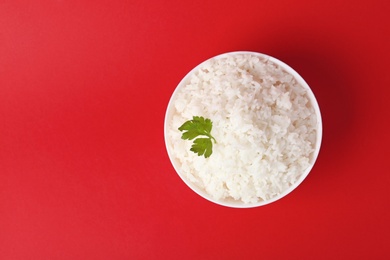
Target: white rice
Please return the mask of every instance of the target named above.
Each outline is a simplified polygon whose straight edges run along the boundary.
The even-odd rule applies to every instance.
[[[298,83],[296,79],[279,66],[267,59],[263,59],[251,54],[230,55],[207,61],[188,79],[185,86],[177,91],[175,97],[172,101],[174,111],[166,126],[167,142],[171,155],[179,162],[181,171],[188,180],[205,191],[216,200],[232,199],[246,203],[255,203],[271,199],[285,191],[298,180],[304,171],[310,166],[316,140],[316,132],[317,118],[306,89]],[[218,144],[213,144],[213,153],[209,158],[205,158],[190,151],[192,141],[180,139],[182,133],[178,129],[185,121],[191,120],[193,116],[200,116],[211,119],[213,126],[211,134],[216,138]]]

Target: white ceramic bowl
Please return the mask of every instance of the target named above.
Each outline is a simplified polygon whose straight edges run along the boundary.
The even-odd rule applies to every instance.
[[[235,208],[249,208],[261,206],[274,202],[282,198],[291,192],[299,186],[311,171],[318,156],[322,139],[322,122],[320,110],[316,99],[311,89],[302,77],[292,68],[283,62],[273,57],[261,53],[245,51],[239,51],[237,52],[230,52],[215,56],[203,62],[190,71],[180,82],[173,93],[171,97],[165,114],[164,131],[165,142],[168,155],[175,170],[185,184],[200,196],[214,203],[225,206]],[[217,59],[224,58],[231,55],[241,55],[243,54],[249,54],[257,56],[262,59],[265,58],[283,68],[287,72],[291,74],[300,85],[307,89],[307,94],[315,111],[317,119],[316,143],[314,144],[315,150],[310,161],[310,165],[297,181],[286,190],[277,196],[265,201],[261,201],[256,203],[248,204],[241,201],[237,201],[233,199],[216,200],[204,190],[195,185],[183,174],[178,161],[173,155],[167,139],[167,122],[172,118],[174,109],[173,108],[173,103],[177,95],[177,92],[185,86],[187,81],[203,64],[211,59]]]

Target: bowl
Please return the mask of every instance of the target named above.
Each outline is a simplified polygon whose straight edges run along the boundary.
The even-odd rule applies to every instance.
[[[236,51],[218,55],[204,61],[191,70],[178,84],[169,101],[165,115],[164,128],[164,138],[168,156],[177,174],[190,189],[203,198],[218,205],[234,208],[250,208],[262,206],[278,201],[296,189],[304,180],[313,168],[319,153],[322,139],[322,122],[320,110],[316,99],[310,87],[298,73],[284,62],[265,54],[248,51]],[[191,152],[189,148],[193,141],[181,139],[178,121],[182,124],[186,119],[191,120],[191,116],[203,116],[205,110],[212,117],[213,129],[218,136],[213,144],[213,153],[207,158]],[[244,131],[244,127],[249,128],[255,135],[251,136]],[[234,140],[226,140],[238,131]],[[210,100],[205,104],[201,103],[203,98]],[[227,108],[230,103],[239,104],[238,108],[234,105]],[[240,112],[244,108],[251,112]],[[245,93],[245,98],[238,100]],[[208,92],[217,94],[210,96]]]

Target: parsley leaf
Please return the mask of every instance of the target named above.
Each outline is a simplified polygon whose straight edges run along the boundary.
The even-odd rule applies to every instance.
[[[184,131],[181,138],[185,140],[191,140],[195,139],[192,146],[190,150],[200,156],[204,155],[205,158],[209,158],[212,153],[212,139],[216,143],[215,138],[211,134],[212,127],[212,123],[210,119],[206,119],[202,117],[197,116],[193,116],[193,119],[185,122],[183,125],[178,128],[180,131]],[[206,137],[194,139],[199,136],[206,136]]]

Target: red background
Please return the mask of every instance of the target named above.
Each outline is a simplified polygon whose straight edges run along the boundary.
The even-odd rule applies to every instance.
[[[0,259],[329,259],[389,259],[390,225],[389,200],[390,171],[387,163],[389,154],[390,34],[390,4],[387,0],[347,1],[336,0],[320,1],[171,1],[118,0],[114,1],[74,1],[68,0],[12,1],[2,0],[0,4]],[[248,209],[234,209],[212,204],[192,192],[175,173],[166,153],[163,134],[164,115],[170,96],[183,76],[197,64],[217,54],[240,50],[258,51],[279,58],[297,70],[308,82],[317,97],[323,116],[324,133],[322,148],[316,166],[300,187],[282,200],[263,207]]]

